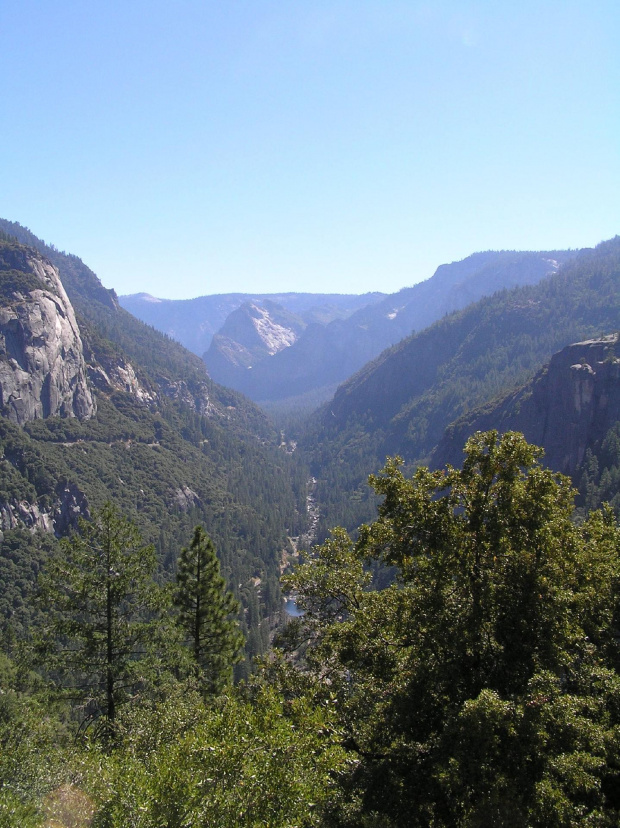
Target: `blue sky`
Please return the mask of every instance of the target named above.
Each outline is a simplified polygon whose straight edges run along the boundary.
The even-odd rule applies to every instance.
[[[104,0],[0,0],[0,149],[0,216],[27,225],[37,236],[81,257],[117,293],[147,292],[170,299],[233,291],[391,292],[430,276],[438,265],[483,249],[543,249],[589,246],[620,232],[620,3],[614,2],[467,2],[339,0]]]

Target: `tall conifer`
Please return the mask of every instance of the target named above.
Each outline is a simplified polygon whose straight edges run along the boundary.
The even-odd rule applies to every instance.
[[[157,636],[163,602],[162,592],[153,579],[156,562],[154,546],[144,544],[137,528],[109,502],[90,521],[80,520],[80,532],[62,541],[59,553],[52,557],[40,579],[42,605],[45,609],[47,625],[43,638],[47,664],[58,670],[65,685],[71,687],[90,719],[102,715],[111,723],[115,720],[118,705],[134,696],[138,687],[144,684],[149,653]]]
[[[175,603],[179,611],[178,622],[185,635],[186,644],[191,650],[194,670],[206,693],[217,693],[231,680],[233,664],[240,660],[243,640],[237,621],[234,617],[239,612],[239,603],[226,588],[225,581],[221,575],[214,545],[201,526],[196,526],[190,546],[182,549],[178,562]]]

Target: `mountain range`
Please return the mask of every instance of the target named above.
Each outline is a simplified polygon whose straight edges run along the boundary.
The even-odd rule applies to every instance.
[[[391,295],[371,294],[357,298],[357,309],[351,297],[317,295],[312,303],[307,295],[259,297],[244,301],[232,310],[212,337],[203,357],[212,378],[264,404],[318,403],[329,398],[338,385],[385,349],[417,330],[421,330],[446,314],[462,308],[483,296],[522,284],[533,284],[553,273],[574,254],[570,251],[525,252],[491,251],[471,255],[462,261],[440,266],[430,279]],[[216,305],[221,312],[232,297],[203,297],[190,303],[161,302],[151,299],[139,301],[134,297],[120,297],[125,307],[171,336],[175,330],[195,331],[214,327],[215,317],[208,309]],[[194,334],[184,332],[185,342]]]
[[[269,305],[282,307],[303,327],[312,323],[327,324],[333,320],[345,318],[360,308],[383,298],[384,294],[374,293],[361,295],[298,293],[291,292],[278,294],[256,294],[234,293],[209,295],[185,300],[171,300],[158,298],[146,293],[119,296],[119,303],[136,317],[166,334],[200,357],[209,349],[213,336],[220,331],[229,317],[243,305],[265,307]]]
[[[337,388],[310,416],[279,411],[277,429],[264,411],[238,391],[217,384],[200,358],[122,308],[79,258],[59,252],[16,223],[0,222],[0,824],[546,824],[558,813],[563,825],[593,813],[616,826],[620,805],[616,761],[618,521],[620,515],[620,238],[554,259],[548,275],[496,291],[498,266],[507,254],[486,254],[441,269],[434,285],[421,286],[426,314],[444,279],[451,291],[469,266],[480,290],[482,271],[492,274],[484,297],[385,348]],[[346,342],[359,342],[357,318],[368,319],[367,342],[376,344],[399,315],[388,296],[354,310],[347,297],[340,317],[320,324],[266,297],[233,307],[213,338],[224,371],[232,365],[241,377],[270,368],[305,342],[310,366],[314,341],[331,342],[344,360]],[[210,552],[190,563],[189,540],[200,523],[215,542],[227,589]],[[499,441],[479,430],[519,431],[545,451],[543,463],[570,476],[575,487],[531,463],[538,452],[518,435]],[[219,691],[197,653],[204,642],[210,658],[241,684]],[[298,618],[288,624],[280,590],[280,576],[294,589]],[[246,638],[245,659],[234,665],[227,630],[239,641],[234,613]],[[185,597],[183,614],[171,614],[169,597],[181,549],[176,598]],[[153,545],[149,550],[115,512],[123,513]],[[309,551],[338,522],[354,535],[337,530],[329,543]],[[541,254],[509,254],[526,259],[542,272]],[[389,455],[401,455],[367,484]],[[527,261],[513,262],[524,278]],[[588,515],[605,500],[611,507]]]

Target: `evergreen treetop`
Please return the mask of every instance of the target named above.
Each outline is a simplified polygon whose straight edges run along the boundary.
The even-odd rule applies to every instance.
[[[186,644],[191,651],[194,672],[206,693],[217,693],[232,679],[232,665],[240,660],[244,640],[235,617],[239,610],[239,603],[227,588],[221,572],[214,544],[201,526],[196,526],[190,546],[182,549],[178,560],[177,581],[175,604],[179,612],[177,621],[183,632]]]

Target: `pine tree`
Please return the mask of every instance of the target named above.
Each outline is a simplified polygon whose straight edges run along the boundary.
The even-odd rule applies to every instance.
[[[102,714],[111,724],[116,717],[118,705],[135,695],[135,688],[144,684],[147,654],[155,638],[163,601],[162,592],[153,579],[156,562],[154,546],[145,544],[136,527],[109,502],[90,522],[80,520],[80,532],[61,542],[60,554],[51,559],[41,578],[41,597],[47,612],[48,626],[44,640],[46,664],[60,670],[64,684],[73,688],[73,694],[88,712],[87,718],[96,718]]]
[[[175,602],[179,612],[177,621],[184,634],[186,644],[191,651],[194,673],[201,683],[205,693],[216,694],[232,679],[232,667],[241,657],[243,638],[234,615],[239,612],[239,603],[227,589],[221,573],[214,545],[201,526],[196,526],[190,546],[182,549],[178,562]]]

